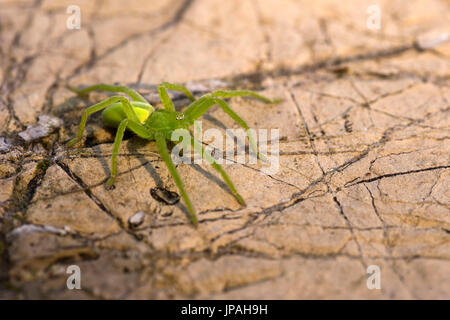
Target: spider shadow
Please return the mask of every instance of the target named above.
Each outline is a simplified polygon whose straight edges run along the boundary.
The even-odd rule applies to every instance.
[[[223,181],[219,178],[208,171],[204,169],[198,164],[193,164],[192,162],[191,167],[207,179],[214,182],[215,183],[222,189],[226,192],[230,193],[231,195],[231,192],[225,182]]]
[[[106,159],[109,158],[109,159],[112,157],[105,157],[101,156],[102,154],[102,151],[99,145],[94,145],[96,146],[91,146],[92,150],[94,150],[95,154],[96,154],[100,155],[98,158],[97,156],[97,158],[101,165],[104,171],[106,177],[109,177],[111,173],[110,167],[110,163],[108,163]]]
[[[148,145],[150,141],[135,137],[131,142],[127,144],[127,148],[128,152],[138,159],[142,165],[150,175],[155,182],[156,186],[160,188],[165,188],[165,184],[157,171],[159,168],[159,166],[150,162],[145,158],[146,154],[139,151],[142,147]],[[218,177],[204,169],[198,164],[191,163],[190,166],[204,177],[212,181],[222,189],[226,192],[232,194],[225,182]],[[179,202],[175,205],[182,210],[186,217],[190,218],[189,212],[186,206],[181,202]],[[175,143],[168,141],[169,154],[175,145]],[[175,191],[179,194],[179,189]],[[166,164],[161,160],[164,166]]]
[[[214,117],[208,114],[204,114],[203,117],[205,119],[209,121],[215,125],[215,126],[219,127],[224,130],[226,130],[228,129],[221,121]],[[237,145],[235,146],[240,150],[246,150],[246,146],[244,141],[243,143],[240,139],[237,138],[234,138],[231,136],[233,138]],[[226,132],[225,135],[225,136],[229,136]]]
[[[195,170],[206,178],[213,182],[226,192],[232,194],[227,184],[220,178],[214,175],[208,171],[204,169],[201,165],[193,163],[189,165]],[[221,129],[226,130],[228,129],[222,122],[215,117],[205,113],[202,117]],[[245,150],[245,144],[241,140],[236,138],[234,141],[237,143],[237,147],[241,149]],[[221,177],[219,172],[215,171],[220,177]],[[224,156],[225,154],[224,150],[223,152]],[[201,161],[204,163],[207,161]],[[191,134],[193,136],[192,131]],[[225,168],[224,169],[226,172]]]
[[[156,169],[160,169],[158,165],[153,165],[151,161],[144,158],[149,155],[139,152],[139,149],[149,144],[150,141],[136,137],[127,144],[127,148],[128,152],[134,156],[146,170],[154,180],[157,187],[162,188],[164,184],[162,180],[156,170]]]
[[[149,144],[150,143],[155,142],[135,137],[132,142],[127,144],[127,150],[136,157],[152,178],[155,181],[156,187],[165,189],[164,183],[156,169],[160,169],[158,165],[154,164],[146,159],[146,155],[138,151],[140,148]],[[188,210],[186,206],[181,202],[177,202],[175,205],[185,214],[188,219],[190,219],[190,215]],[[160,202],[158,202],[162,205],[167,205]],[[149,197],[150,195],[150,189],[149,191]],[[157,151],[154,153],[158,153]]]
[[[111,165],[112,153],[108,156],[102,156],[103,153],[101,149],[100,144],[95,144],[89,143],[89,141],[85,142],[85,147],[92,148],[92,149],[98,157],[97,158],[101,165],[104,171],[105,175],[109,178],[111,174]],[[126,131],[124,136],[123,141],[126,141],[130,139],[133,135]],[[106,129],[110,131],[113,133],[115,133],[112,128],[108,128]],[[115,141],[111,141],[112,144]]]

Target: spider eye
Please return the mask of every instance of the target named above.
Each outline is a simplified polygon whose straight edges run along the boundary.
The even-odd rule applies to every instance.
[[[176,120],[183,120],[184,118],[184,114],[182,113],[180,113],[176,116]]]

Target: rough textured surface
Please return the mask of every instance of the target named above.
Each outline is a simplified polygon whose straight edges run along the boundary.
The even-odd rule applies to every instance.
[[[450,32],[450,1],[379,1],[382,11],[382,28],[377,32],[366,27],[368,1],[210,0],[113,1],[77,1],[82,10],[81,30],[66,29],[66,8],[72,1],[1,1],[0,6],[0,195],[0,298],[357,298],[450,298],[450,43],[429,48],[434,33]],[[162,81],[185,83],[198,90],[216,88],[248,88],[286,99],[280,105],[266,105],[247,99],[231,99],[230,104],[254,128],[280,128],[280,171],[270,176],[261,174],[259,165],[226,165],[226,169],[249,205],[242,209],[212,169],[206,165],[182,165],[177,166],[198,211],[201,225],[195,230],[188,221],[183,204],[167,205],[152,198],[150,190],[157,187],[178,191],[153,145],[130,135],[121,148],[116,189],[108,192],[103,186],[109,174],[113,132],[102,128],[99,116],[94,116],[88,123],[85,148],[69,150],[62,144],[75,134],[83,109],[106,96],[99,92],[86,99],[77,98],[66,86],[90,85],[101,82],[131,84],[155,103],[155,85]],[[46,137],[25,144],[18,134],[47,114],[62,119],[64,124]],[[204,129],[237,127],[219,108],[212,108],[204,118]],[[66,289],[66,268],[75,263],[82,270],[82,290]],[[368,290],[366,269],[370,264],[381,267],[382,290]],[[176,95],[176,105],[182,109],[187,101]]]

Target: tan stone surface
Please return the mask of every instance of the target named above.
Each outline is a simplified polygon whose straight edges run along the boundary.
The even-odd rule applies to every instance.
[[[0,0],[0,298],[112,298],[162,299],[169,298],[249,299],[367,298],[371,299],[450,298],[450,43],[441,43],[432,48],[425,48],[438,34],[450,33],[450,2],[446,0],[422,1],[380,1],[382,30],[368,30],[366,9],[373,1],[216,0],[104,1],[77,1],[82,13],[81,30],[66,29],[67,7],[72,1],[18,1]],[[261,164],[231,164],[224,166],[248,205],[241,208],[211,166],[179,164],[179,171],[199,215],[200,224],[197,230],[190,225],[183,202],[170,206],[157,201],[149,193],[155,186],[178,191],[153,142],[147,142],[129,135],[121,147],[116,188],[110,192],[103,187],[109,173],[114,132],[103,128],[98,114],[87,123],[85,147],[68,150],[63,144],[75,134],[83,109],[105,97],[104,93],[91,94],[89,99],[78,98],[66,87],[116,82],[138,88],[152,103],[157,104],[156,85],[163,81],[182,83],[195,88],[248,88],[285,101],[276,105],[266,105],[249,99],[231,98],[230,105],[254,128],[280,128],[280,169],[273,175],[261,174]],[[63,126],[45,137],[26,144],[18,135],[46,113],[64,120]],[[204,116],[203,128],[237,128],[236,124],[215,106]],[[66,268],[75,263],[82,270],[82,291],[66,289]],[[368,265],[381,267],[382,290],[369,290],[366,285]],[[130,225],[129,218],[141,211],[147,213],[139,226]],[[173,94],[178,109],[186,105],[186,99]]]

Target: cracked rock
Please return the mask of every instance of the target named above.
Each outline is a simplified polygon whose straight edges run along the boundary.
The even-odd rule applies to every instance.
[[[0,152],[5,152],[9,151],[12,146],[11,144],[7,143],[6,139],[4,137],[0,137]]]
[[[210,0],[178,0],[129,1],[125,7],[121,1],[79,1],[84,23],[78,31],[66,29],[66,2],[22,0],[0,5],[0,38],[3,42],[0,63],[0,253],[0,298],[45,299],[450,299],[450,238],[450,56],[448,0],[410,0],[406,9],[403,1],[381,0],[382,17],[381,30],[370,30],[366,25],[368,1]],[[284,101],[267,105],[249,97],[232,97],[224,100],[257,134],[257,143],[267,141],[260,133],[267,132],[268,151],[278,156],[278,169],[270,175],[264,174],[265,163],[225,161],[222,165],[247,206],[238,203],[220,174],[209,163],[178,164],[176,168],[198,216],[198,228],[192,227],[187,209],[154,141],[144,140],[127,131],[117,154],[117,173],[114,191],[103,188],[111,173],[111,159],[116,129],[103,127],[101,112],[90,115],[86,124],[85,143],[69,149],[64,144],[76,136],[83,110],[117,93],[95,91],[82,98],[66,87],[85,88],[99,83],[129,85],[158,108],[162,108],[157,86],[163,81],[187,86],[197,98],[213,90],[251,90]],[[213,128],[218,137],[204,136],[203,145],[214,147],[215,155],[241,147],[248,151],[248,138],[238,138],[231,150],[226,145],[226,129],[240,129],[240,125],[216,104],[201,117],[203,134]],[[65,269],[73,263],[82,269],[82,290],[67,290]],[[381,290],[367,289],[367,266],[381,267]],[[183,113],[190,102],[183,93],[168,90],[177,111]],[[272,129],[279,129],[279,141],[271,133]]]
[[[20,137],[27,142],[33,141],[47,136],[53,132],[58,128],[62,126],[63,122],[61,119],[54,117],[46,115],[40,115],[37,124],[33,124],[28,126],[26,130],[19,133]]]

